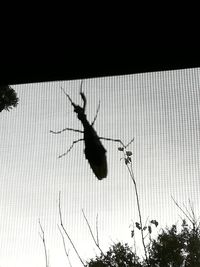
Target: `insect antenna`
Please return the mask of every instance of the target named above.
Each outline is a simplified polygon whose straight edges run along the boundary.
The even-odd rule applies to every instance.
[[[73,107],[77,106],[73,103],[73,102],[69,95],[65,92],[65,91],[61,86],[61,89],[65,95],[66,95]]]
[[[100,99],[99,102],[97,109],[96,114],[93,121],[92,121],[91,125],[93,126],[97,118],[98,113],[100,108]]]

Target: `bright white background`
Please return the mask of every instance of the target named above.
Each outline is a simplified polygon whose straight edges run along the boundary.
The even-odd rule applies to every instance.
[[[71,97],[75,103],[82,104],[79,92],[80,81],[76,80],[11,86],[17,91],[19,99],[19,105],[10,112],[3,111],[0,115],[0,136],[1,140],[0,151],[1,172],[0,177],[1,184],[0,189],[0,267],[45,267],[45,261],[43,245],[39,235],[39,217],[44,229],[49,257],[50,267],[63,267],[68,265],[64,251],[61,237],[57,226],[59,222],[58,205],[58,195],[60,189],[64,224],[82,258],[87,260],[98,252],[93,242],[81,211],[83,209],[95,233],[95,223],[97,212],[100,244],[105,251],[113,242],[122,241],[133,245],[133,241],[130,237],[130,227],[131,221],[139,221],[138,216],[134,188],[125,165],[120,161],[121,155],[117,149],[118,144],[107,141],[102,141],[107,150],[108,170],[108,175],[106,179],[98,181],[92,172],[83,153],[84,146],[83,142],[76,144],[69,154],[61,159],[56,158],[68,149],[73,140],[81,138],[81,134],[67,131],[59,135],[51,135],[49,130],[59,130],[66,127],[82,129],[81,123],[77,119],[72,106],[60,89],[61,85]],[[115,138],[120,138],[125,144],[135,136],[135,140],[128,149],[133,152],[134,170],[140,198],[143,221],[148,217],[157,220],[162,228],[178,221],[180,212],[171,199],[171,195],[181,204],[188,205],[188,198],[193,202],[195,213],[199,216],[200,185],[199,176],[200,121],[199,123],[200,89],[200,69],[182,70],[129,75],[125,76],[111,77],[83,80],[83,90],[88,100],[86,110],[88,119],[92,122],[100,99],[101,104],[95,128],[100,136]],[[66,238],[66,243],[72,266],[81,266],[70,244]],[[138,253],[142,252],[139,235],[136,235]]]

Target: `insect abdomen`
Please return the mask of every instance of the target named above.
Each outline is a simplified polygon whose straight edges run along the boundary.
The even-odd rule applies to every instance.
[[[85,156],[89,163],[94,173],[99,180],[101,180],[107,176],[107,166],[106,151],[99,139],[96,135],[94,136],[90,136],[90,138],[85,138]],[[95,134],[95,132],[92,133]]]

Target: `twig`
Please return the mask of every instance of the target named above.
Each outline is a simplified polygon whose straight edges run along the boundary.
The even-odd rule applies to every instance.
[[[48,257],[47,253],[46,244],[45,240],[44,231],[40,222],[40,218],[39,221],[39,223],[40,229],[42,233],[42,236],[39,232],[39,234],[42,240],[44,248],[45,258],[46,267],[48,267]]]
[[[131,140],[130,141],[124,148],[126,149],[134,140],[134,138]]]
[[[65,241],[64,236],[58,224],[58,228],[60,232],[62,238],[64,250],[65,252],[65,254],[68,260],[69,266],[72,267],[69,257],[69,253],[67,251]]]
[[[82,212],[85,220],[88,226],[90,233],[95,244],[100,251],[101,251],[102,255],[104,255],[103,251],[102,250],[99,245],[98,241],[96,241],[96,240],[93,233],[90,225],[82,208]]]
[[[190,214],[190,212],[185,204],[183,202],[183,208],[184,206],[186,213],[187,211],[188,217],[190,217],[191,220],[193,220],[193,216],[194,215]],[[191,211],[192,211],[192,210],[191,209]]]
[[[66,230],[63,224],[62,217],[61,206],[60,201],[60,197],[61,193],[59,190],[59,211],[60,223],[61,227],[66,235],[71,244],[79,259],[84,267],[86,266],[83,261],[78,252],[74,244]]]
[[[187,214],[180,206],[175,200],[172,195],[171,197],[175,204],[183,213],[193,225],[193,221],[192,220]]]
[[[196,227],[197,223],[198,219],[197,221],[194,211],[194,208],[192,204],[190,199],[189,198],[189,203],[192,214],[192,217],[191,215],[193,222],[193,227],[197,228]]]
[[[97,213],[96,220],[96,233],[97,237],[96,240],[98,245],[99,245],[99,241],[98,230],[98,215]]]

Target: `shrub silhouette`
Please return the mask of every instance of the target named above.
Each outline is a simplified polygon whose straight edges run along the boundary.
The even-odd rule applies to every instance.
[[[10,111],[8,110],[13,108],[11,107],[16,107],[18,103],[19,100],[16,93],[14,89],[13,89],[8,85],[3,85],[5,86],[0,86],[0,112],[2,112],[4,110]]]
[[[177,226],[173,224],[170,229],[168,228],[162,231],[159,235],[156,240],[153,240],[150,246],[149,253],[149,258],[150,266],[155,267],[161,266],[164,267],[200,267],[200,231],[199,226],[193,225],[191,228],[186,222],[186,220],[182,220],[182,227],[180,232],[177,231]]]
[[[186,223],[186,220],[182,220],[181,230],[178,231],[177,226],[173,225],[162,230],[156,239],[151,239],[150,243],[148,247],[148,258],[149,266],[154,267],[200,267],[200,230],[199,225],[194,224],[191,226]],[[108,251],[104,255],[96,256],[96,259],[91,259],[87,266],[90,267],[113,267],[111,266],[120,267],[145,267],[148,265],[144,259],[140,259],[131,249],[127,243],[123,244],[119,242],[110,247]]]
[[[118,267],[116,266],[123,267],[128,267],[126,266],[135,267],[141,267],[144,265],[141,265],[139,261],[139,257],[135,255],[135,254],[128,245],[127,243],[123,244],[120,242],[119,242],[110,247],[106,254],[102,255],[102,253],[99,257],[97,256],[93,261],[93,259],[89,262],[87,266],[90,267]]]
[[[172,225],[171,229],[162,230],[162,233],[158,236],[157,240],[153,240],[149,252],[150,257],[149,258],[150,265],[153,267],[161,266],[164,267],[175,266],[177,267],[182,265],[184,260],[183,254],[184,240],[177,232],[177,228],[176,225]]]

